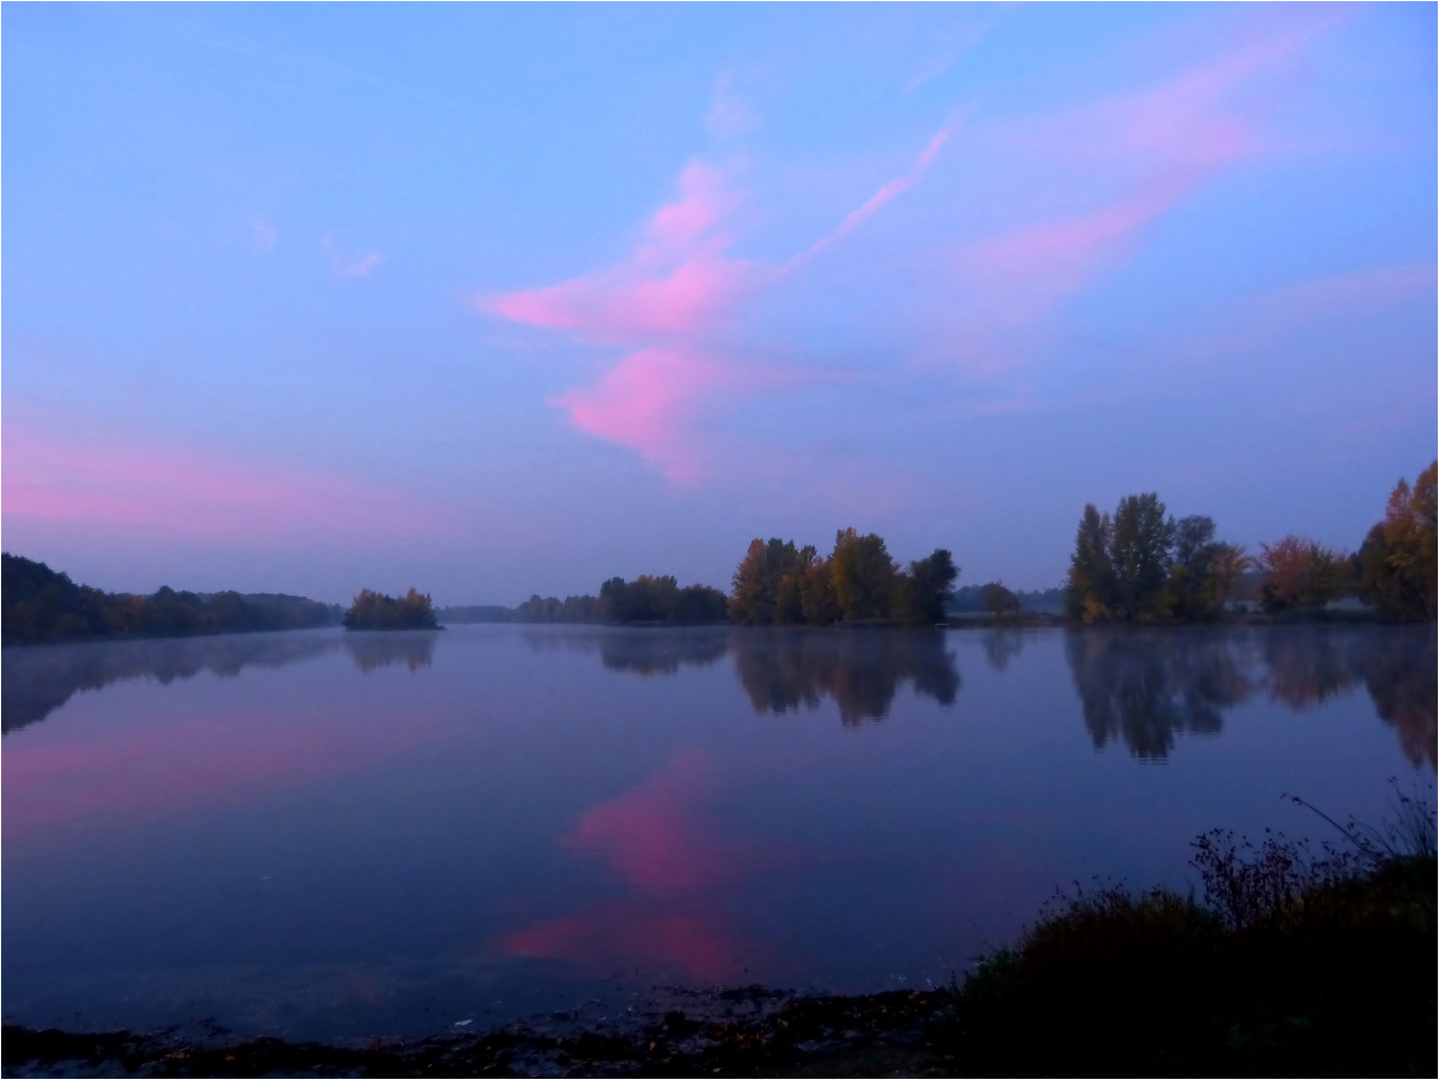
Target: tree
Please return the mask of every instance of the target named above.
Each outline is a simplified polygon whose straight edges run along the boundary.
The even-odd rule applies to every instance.
[[[884,618],[890,615],[895,597],[897,570],[886,548],[884,540],[876,534],[858,535],[853,527],[837,532],[835,547],[829,561],[834,592],[841,619],[847,622]]]
[[[1267,611],[1278,612],[1293,609],[1316,609],[1343,595],[1346,590],[1348,576],[1347,555],[1311,540],[1289,535],[1273,545],[1263,544],[1258,562],[1262,575],[1260,586],[1261,604]]]
[[[815,625],[828,625],[838,621],[840,612],[834,589],[832,572],[828,559],[815,555],[803,569],[801,581],[801,612],[805,623]]]
[[[1372,527],[1357,556],[1360,597],[1387,617],[1403,619],[1434,620],[1436,616],[1436,476],[1439,466],[1437,461],[1421,473],[1412,489],[1402,478],[1390,494],[1384,520]]]
[[[1173,518],[1165,518],[1165,507],[1155,492],[1123,497],[1114,515],[1110,554],[1114,575],[1116,599],[1121,613],[1130,618],[1143,614],[1165,614],[1167,605],[1166,588],[1176,527]]]
[[[792,542],[771,538],[767,544],[757,538],[751,542],[746,555],[733,574],[730,615],[737,622],[760,625],[780,621],[798,621],[802,614],[800,588],[803,566],[800,552]],[[791,577],[791,582],[784,584],[785,577]]]
[[[1087,504],[1077,530],[1065,599],[1066,612],[1087,622],[1114,618],[1145,619],[1172,616],[1188,620],[1213,617],[1222,611],[1236,580],[1250,564],[1242,548],[1216,540],[1214,522],[1206,516],[1190,516],[1175,522],[1154,492],[1122,498],[1112,518]]]
[[[365,588],[356,595],[350,608],[343,617],[343,624],[347,630],[377,630],[434,629],[438,626],[430,596],[411,588],[404,597],[396,598]]]
[[[1207,588],[1207,606],[1214,613],[1222,612],[1224,606],[1235,593],[1236,586],[1244,573],[1253,567],[1254,562],[1242,545],[1220,543],[1210,566]]]
[[[1215,540],[1215,525],[1211,518],[1200,516],[1189,516],[1176,521],[1168,587],[1174,616],[1184,619],[1200,619],[1213,617],[1222,611],[1235,581],[1248,565],[1249,561],[1242,548]]]
[[[187,636],[333,625],[340,620],[340,608],[304,598],[279,594],[240,594],[231,590],[207,596],[163,587],[151,596],[112,593],[73,583],[67,575],[53,571],[43,563],[5,553],[0,561],[3,566],[3,637],[6,644],[14,643],[150,636]]]
[[[910,563],[909,572],[898,578],[898,590],[900,601],[896,614],[907,621],[922,624],[930,624],[944,620],[946,606],[953,595],[953,586],[959,575],[959,569],[954,565],[951,553],[945,549],[936,549],[930,556]]]
[[[1090,622],[1106,618],[1117,604],[1117,591],[1111,554],[1113,528],[1108,513],[1102,515],[1093,504],[1086,504],[1076,535],[1075,551],[1071,558],[1066,599],[1066,607],[1070,614]]]
[[[1021,610],[1021,603],[1014,593],[999,582],[993,582],[984,586],[981,603],[983,611],[1001,618],[1014,614]]]
[[[772,610],[772,598],[766,594],[765,543],[756,537],[750,544],[745,555],[732,576],[732,592],[730,600],[730,617],[739,623],[759,624],[766,622]]]

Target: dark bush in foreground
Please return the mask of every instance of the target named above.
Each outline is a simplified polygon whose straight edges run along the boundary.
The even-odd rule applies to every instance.
[[[969,1067],[1000,1075],[1433,1075],[1436,1063],[1435,930],[1435,861],[1432,854],[1388,857],[1364,872],[1362,852],[1342,871],[1332,855],[1309,861],[1306,851],[1272,837],[1256,850],[1240,851],[1222,834],[1211,834],[1196,863],[1205,877],[1205,904],[1161,889],[1140,895],[1115,887],[1067,898],[1013,947],[992,954],[958,994],[955,1023],[944,1040]]]
[[[362,589],[343,618],[343,624],[347,630],[379,630],[434,629],[438,626],[430,596],[411,588],[405,596],[397,599],[368,589]]]

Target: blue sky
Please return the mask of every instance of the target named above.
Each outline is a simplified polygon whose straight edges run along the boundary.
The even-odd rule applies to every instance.
[[[592,591],[612,574],[666,573],[723,586],[754,535],[827,545],[839,527],[880,532],[901,560],[949,546],[966,582],[1041,587],[1061,581],[1082,505],[1155,489],[1174,512],[1211,514],[1224,537],[1253,547],[1291,532],[1354,548],[1400,476],[1414,477],[1436,454],[1436,9],[1433,5],[271,6],[22,4],[3,8],[4,545],[108,589],[278,589],[342,601],[361,587],[426,589],[444,604]]]

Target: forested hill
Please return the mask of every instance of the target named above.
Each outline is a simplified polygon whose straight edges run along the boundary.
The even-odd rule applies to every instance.
[[[3,553],[3,578],[0,582],[0,624],[4,644],[184,636],[321,627],[340,623],[342,608],[302,597],[279,594],[242,594],[232,591],[202,594],[163,587],[150,596],[107,592],[73,582],[68,576],[32,559]]]

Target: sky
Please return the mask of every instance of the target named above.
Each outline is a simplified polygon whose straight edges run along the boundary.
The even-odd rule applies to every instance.
[[[3,128],[0,488],[4,546],[106,590],[284,591],[341,603],[361,588],[428,591],[438,603],[516,603],[530,596],[594,592],[607,577],[664,573],[725,588],[750,539],[776,536],[828,549],[839,528],[879,532],[902,563],[948,547],[965,583],[1047,588],[1063,581],[1082,507],[1155,490],[1174,515],[1209,514],[1223,538],[1255,549],[1290,532],[1353,550],[1402,476],[1412,480],[1436,453],[1436,163],[1436,5],[290,5],[6,4],[0,14]]]

